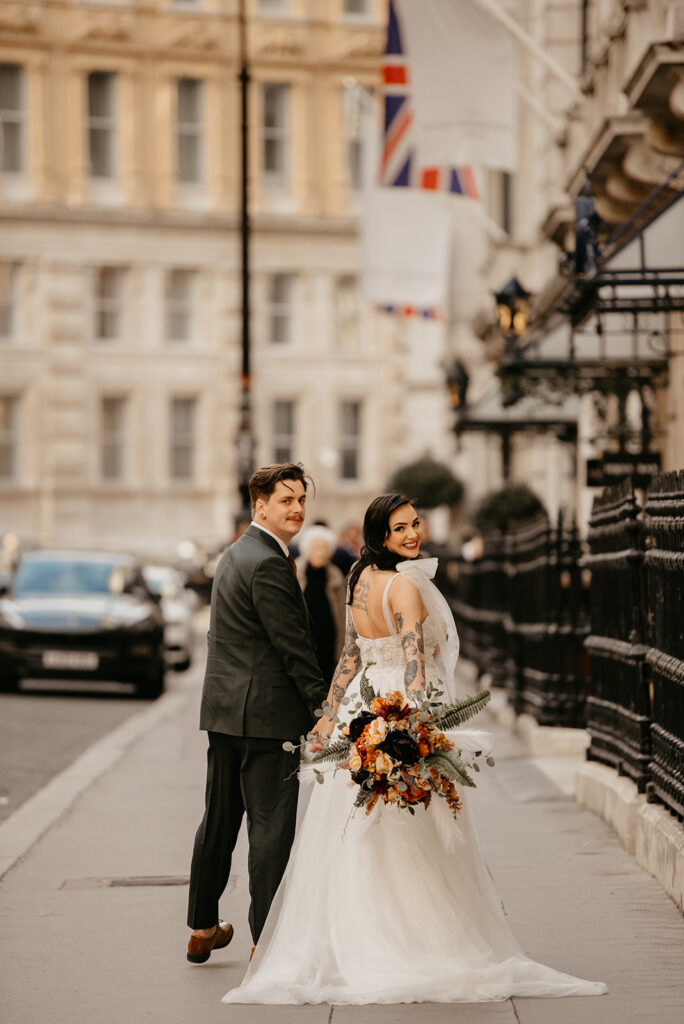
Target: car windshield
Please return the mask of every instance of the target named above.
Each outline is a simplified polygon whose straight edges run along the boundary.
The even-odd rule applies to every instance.
[[[28,595],[57,594],[73,595],[110,592],[110,577],[116,565],[115,561],[86,561],[57,559],[53,560],[29,560],[21,564],[16,574],[12,589],[15,597],[24,597]]]

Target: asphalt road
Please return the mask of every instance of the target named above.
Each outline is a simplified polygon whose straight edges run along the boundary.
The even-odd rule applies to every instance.
[[[0,694],[0,821],[5,819],[96,741],[117,727],[120,723],[145,706],[145,702],[134,697],[132,686],[114,683],[90,682],[79,683],[41,680],[24,682],[20,694]],[[185,673],[166,672],[166,687],[170,692],[176,689],[193,674],[201,671],[201,658],[196,657],[192,667]]]

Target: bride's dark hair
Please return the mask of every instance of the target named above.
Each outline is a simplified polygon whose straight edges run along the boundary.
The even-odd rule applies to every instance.
[[[348,600],[351,604],[355,587],[362,572],[369,564],[383,570],[393,570],[402,557],[391,552],[384,546],[389,530],[389,520],[392,513],[397,509],[405,505],[415,506],[415,501],[403,494],[396,491],[376,497],[369,505],[365,514],[363,528],[364,542],[359,559],[351,569],[349,577],[349,593]]]

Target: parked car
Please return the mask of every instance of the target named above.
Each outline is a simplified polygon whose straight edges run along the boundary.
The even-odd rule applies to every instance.
[[[187,589],[183,575],[172,567],[155,565],[145,565],[142,570],[149,589],[159,598],[164,622],[164,648],[167,667],[180,671],[186,670],[192,662],[195,639],[193,617],[199,602],[197,594]]]
[[[24,555],[0,602],[0,691],[16,690],[22,678],[57,678],[110,680],[133,683],[139,696],[150,699],[158,697],[164,690],[164,626],[159,601],[147,586],[140,566],[130,556],[107,553],[36,551]]]

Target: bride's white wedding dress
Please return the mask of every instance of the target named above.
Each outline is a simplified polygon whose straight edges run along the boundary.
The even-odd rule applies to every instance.
[[[287,869],[243,983],[223,996],[224,1003],[302,1004],[307,1003],[353,1004],[498,1000],[513,996],[599,995],[606,991],[605,984],[578,979],[527,958],[514,940],[488,875],[468,803],[477,797],[459,790],[463,808],[455,821],[445,801],[434,797],[427,810],[419,806],[413,816],[395,806],[378,804],[367,817],[362,809],[350,814],[357,790],[346,770],[326,773],[324,785],[315,785],[294,844]],[[376,639],[358,638],[364,668],[375,692],[404,691],[405,660],[398,634]],[[424,624],[427,681],[436,681],[441,664],[434,654],[436,644],[449,641],[442,618],[444,605],[434,587],[424,575],[419,588],[430,613]],[[412,580],[418,567],[433,573],[435,560],[423,560],[410,570]],[[349,685],[349,694],[358,692],[358,677]],[[392,629],[385,593],[383,608]],[[354,714],[342,707],[339,718]]]

